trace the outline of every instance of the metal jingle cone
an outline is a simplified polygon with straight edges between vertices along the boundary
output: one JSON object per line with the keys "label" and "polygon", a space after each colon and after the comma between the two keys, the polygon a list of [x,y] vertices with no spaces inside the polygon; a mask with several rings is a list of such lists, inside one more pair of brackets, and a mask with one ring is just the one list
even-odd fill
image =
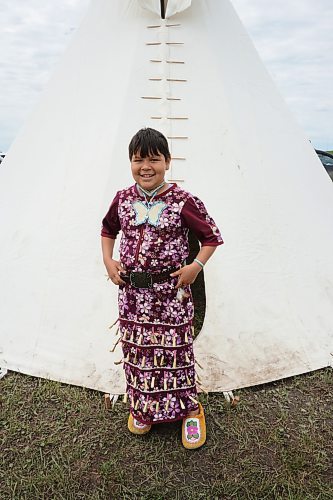
{"label": "metal jingle cone", "polygon": [[181,398],[179,398],[179,402],[180,402],[181,409],[185,409],[185,406]]}
{"label": "metal jingle cone", "polygon": [[137,410],[139,405],[139,401],[140,403],[139,399],[138,399],[135,404],[134,409]]}
{"label": "metal jingle cone", "polygon": [[148,408],[148,401],[146,401],[143,409],[143,412],[146,413]]}
{"label": "metal jingle cone", "polygon": [[145,367],[146,358],[144,355],[142,359],[141,366],[142,368]]}
{"label": "metal jingle cone", "polygon": [[151,380],[151,388],[154,389],[155,385],[155,377],[153,376]]}
{"label": "metal jingle cone", "polygon": [[176,389],[177,387],[177,379],[175,376],[173,379],[173,388]]}
{"label": "metal jingle cone", "polygon": [[188,334],[186,329],[185,332],[185,343],[188,343]]}
{"label": "metal jingle cone", "polygon": [[168,398],[165,406],[165,409],[167,412],[170,404],[170,401]]}
{"label": "metal jingle cone", "polygon": [[198,404],[198,401],[196,399],[189,395],[190,396],[188,396],[190,400],[196,404]]}
{"label": "metal jingle cone", "polygon": [[166,335],[162,334],[161,341],[161,345],[164,346],[165,342],[165,336]]}

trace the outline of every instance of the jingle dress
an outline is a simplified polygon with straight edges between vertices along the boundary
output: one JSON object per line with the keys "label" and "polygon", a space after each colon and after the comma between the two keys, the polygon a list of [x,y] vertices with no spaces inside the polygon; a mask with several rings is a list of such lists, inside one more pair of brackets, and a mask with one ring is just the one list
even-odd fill
{"label": "jingle dress", "polygon": [[[130,284],[120,286],[118,298],[119,316],[119,328],[123,353],[123,364],[131,413],[140,423],[147,424],[175,421],[184,418],[189,412],[198,408],[193,347],[193,332],[192,323],[194,312],[193,300],[189,286],[183,287],[184,293],[175,289],[178,279],[170,277],[166,283],[154,283],[151,288],[136,288]],[[183,265],[188,257],[189,251],[187,235],[189,229],[193,231],[203,246],[217,246],[223,243],[221,235],[214,221],[209,215],[202,201],[173,183],[168,189],[155,197],[152,205],[154,213],[152,217],[142,217],[137,202],[143,202],[143,198],[135,185],[120,191],[116,195],[102,223],[102,236],[115,239],[120,229],[122,233],[120,245],[120,260],[126,271],[161,273]]]}

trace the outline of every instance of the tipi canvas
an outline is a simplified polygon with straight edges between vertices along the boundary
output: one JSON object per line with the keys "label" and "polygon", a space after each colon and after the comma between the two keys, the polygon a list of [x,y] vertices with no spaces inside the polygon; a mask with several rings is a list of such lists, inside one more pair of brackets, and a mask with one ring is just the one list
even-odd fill
{"label": "tipi canvas", "polygon": [[173,159],[169,179],[202,198],[221,229],[226,244],[212,258],[205,271],[207,307],[203,328],[194,345],[204,387],[212,392],[262,383],[327,366],[332,362],[333,342],[333,207],[332,184],[303,132],[298,127],[268,75],[229,0],[169,0],[162,20],[160,0],[94,0],[75,38],[53,76],[39,104],[12,147],[0,170],[0,271],[1,289],[0,312],[0,366],[21,372],[114,393],[124,392],[124,379],[121,366],[113,363],[121,357],[119,346],[112,354],[113,332],[106,327],[117,319],[116,288],[106,281],[101,255],[99,238],[101,221],[116,191],[132,183],[126,150],[130,137],[143,125],[158,128],[169,137]]}

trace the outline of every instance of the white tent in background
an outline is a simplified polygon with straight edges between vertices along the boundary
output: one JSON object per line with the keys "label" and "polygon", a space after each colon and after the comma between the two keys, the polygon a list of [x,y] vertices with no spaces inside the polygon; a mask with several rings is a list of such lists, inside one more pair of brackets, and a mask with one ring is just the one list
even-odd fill
{"label": "white tent in background", "polygon": [[94,0],[86,17],[32,116],[12,147],[0,171],[0,333],[0,367],[114,393],[124,392],[123,368],[114,364],[121,352],[109,353],[113,338],[106,327],[117,318],[116,288],[106,281],[100,250],[99,232],[102,219],[116,190],[132,183],[126,149],[130,137],[143,125],[161,129],[170,139],[173,158],[170,178],[203,199],[221,228],[225,243],[206,268],[207,311],[203,328],[194,346],[202,369],[203,386],[212,391],[230,390],[321,368],[331,364],[333,347],[333,207],[332,184],[308,141],[289,112],[266,71],[229,0],[169,0],[165,20],[161,18],[159,0]]}

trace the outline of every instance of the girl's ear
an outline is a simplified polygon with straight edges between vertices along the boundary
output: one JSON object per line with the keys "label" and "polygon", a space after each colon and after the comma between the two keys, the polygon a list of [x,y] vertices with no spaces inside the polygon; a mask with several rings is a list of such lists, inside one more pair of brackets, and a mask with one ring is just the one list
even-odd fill
{"label": "girl's ear", "polygon": [[168,170],[170,166],[171,159],[170,158],[166,160],[166,170]]}

